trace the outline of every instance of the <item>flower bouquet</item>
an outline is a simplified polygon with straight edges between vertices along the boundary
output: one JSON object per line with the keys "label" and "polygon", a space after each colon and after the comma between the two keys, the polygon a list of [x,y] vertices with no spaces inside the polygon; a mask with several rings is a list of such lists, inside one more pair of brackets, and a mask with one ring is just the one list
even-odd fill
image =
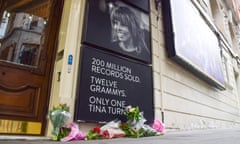
{"label": "flower bouquet", "polygon": [[84,139],[85,136],[84,135],[79,129],[77,125],[71,121],[71,115],[69,111],[69,107],[65,104],[60,104],[56,106],[55,105],[51,111],[50,109],[49,116],[50,120],[53,126],[52,134],[53,136],[53,140],[58,141],[62,141],[79,140]]}
{"label": "flower bouquet", "polygon": [[119,121],[113,120],[115,121],[111,121],[101,127],[98,126],[93,128],[94,129],[90,130],[86,137],[87,140],[100,139],[107,139],[121,137],[125,136],[125,135],[124,131],[120,128],[120,125],[121,121]]}
{"label": "flower bouquet", "polygon": [[89,140],[102,139],[103,137],[102,133],[101,135],[101,130],[99,126],[97,126],[95,127],[89,131],[87,135],[86,136],[86,140]]}
{"label": "flower bouquet", "polygon": [[123,137],[125,136],[125,132],[120,128],[121,122],[120,120],[114,120],[109,122],[100,128],[102,129],[101,130],[106,133],[107,133],[106,138],[114,138]]}
{"label": "flower bouquet", "polygon": [[139,106],[135,107],[127,106],[125,110],[125,114],[128,120],[127,122],[122,124],[121,127],[124,132],[125,132],[126,136],[131,137],[136,137],[134,138],[150,136],[154,136],[161,135],[158,132],[158,131],[146,124],[145,125],[146,120],[143,115],[143,114],[144,113],[139,111]]}
{"label": "flower bouquet", "polygon": [[70,131],[70,130],[71,129],[62,127],[70,116],[69,109],[69,107],[65,104],[59,104],[58,106],[54,106],[52,110],[51,109],[49,114],[50,120],[53,126],[52,134],[53,136],[53,140],[57,140],[58,141],[62,138],[68,135]]}
{"label": "flower bouquet", "polygon": [[152,128],[156,130],[158,132],[164,134],[165,132],[165,124],[156,119],[155,119],[152,125]]}
{"label": "flower bouquet", "polygon": [[151,128],[149,125],[145,124],[146,120],[143,115],[143,112],[140,112],[139,107],[135,107],[128,106],[125,110],[125,114],[127,118],[127,122],[123,123],[119,120],[114,120],[109,122],[101,127],[99,126],[95,127],[89,131],[86,137],[86,140],[105,139],[115,138],[120,137],[125,137],[123,136],[137,138],[142,137],[153,136],[157,136],[163,134],[165,130],[165,127],[163,123],[162,123],[158,120],[154,120],[154,122]]}

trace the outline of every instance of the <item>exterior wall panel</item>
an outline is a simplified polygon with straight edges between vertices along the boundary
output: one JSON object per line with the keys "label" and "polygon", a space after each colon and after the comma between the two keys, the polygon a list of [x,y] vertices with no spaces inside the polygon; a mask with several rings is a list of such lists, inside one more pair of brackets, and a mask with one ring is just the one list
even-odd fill
{"label": "exterior wall panel", "polygon": [[[205,82],[201,80],[191,73],[174,62],[166,56],[166,49],[164,45],[164,40],[162,27],[163,23],[162,16],[160,15],[159,23],[158,28],[159,38],[154,40],[153,48],[156,52],[160,50],[159,58],[159,62],[155,61],[153,65],[157,70],[159,66],[160,71],[159,75],[155,75],[154,79],[158,77],[162,77],[159,82],[162,84],[161,89],[161,98],[162,102],[161,108],[164,113],[164,121],[166,125],[169,129],[188,129],[211,128],[224,128],[238,125],[240,124],[239,109],[238,98],[239,98],[238,94],[235,89],[226,89],[225,91],[221,91],[209,85]],[[234,77],[231,81],[235,83]],[[159,105],[157,101],[156,103]]]}

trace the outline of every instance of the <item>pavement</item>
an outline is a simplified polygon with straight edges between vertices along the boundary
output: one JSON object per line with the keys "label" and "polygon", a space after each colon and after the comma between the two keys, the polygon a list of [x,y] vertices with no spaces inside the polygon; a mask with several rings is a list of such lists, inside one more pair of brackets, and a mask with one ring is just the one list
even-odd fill
{"label": "pavement", "polygon": [[[222,129],[200,130],[188,131],[168,132],[162,136],[147,137],[141,138],[120,138],[105,140],[99,140],[81,141],[77,141],[65,142],[68,144],[240,144],[240,128],[233,128],[231,129]],[[13,136],[9,137],[2,135],[0,135],[0,144],[61,144],[62,142],[51,141],[49,138],[43,137],[32,137],[27,138],[21,137],[15,137]]]}

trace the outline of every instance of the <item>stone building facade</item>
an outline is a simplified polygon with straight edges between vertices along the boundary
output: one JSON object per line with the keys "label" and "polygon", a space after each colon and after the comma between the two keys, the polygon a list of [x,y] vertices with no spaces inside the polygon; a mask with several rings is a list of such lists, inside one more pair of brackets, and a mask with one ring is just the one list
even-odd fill
{"label": "stone building facade", "polygon": [[[239,5],[238,1],[208,0],[195,0],[191,1],[204,20],[213,31],[218,35],[218,39],[221,44],[219,48],[221,52],[221,58],[223,66],[224,78],[224,84],[225,90],[220,90],[210,85],[168,57],[165,41],[162,7],[161,1],[150,0],[150,13],[152,56],[153,78],[153,83],[154,111],[155,117],[163,121],[169,130],[187,130],[213,128],[223,128],[239,126],[240,122],[240,97],[239,56],[239,11],[238,9]],[[51,106],[60,102],[66,102],[71,105],[74,105],[76,87],[77,71],[78,63],[80,57],[78,48],[81,46],[82,31],[84,14],[84,8],[86,1],[71,0],[65,2],[60,34],[59,48],[58,52],[59,56],[64,50],[63,58],[56,61],[55,69],[55,73],[62,71],[62,78],[60,83],[55,80],[53,84]],[[76,58],[72,67],[74,73],[68,74],[66,65],[67,61],[67,54],[74,53]],[[81,123],[80,126],[83,129],[87,129],[95,124]]]}
{"label": "stone building facade", "polygon": [[[152,83],[145,85],[150,87],[153,102],[149,109],[153,114],[155,118],[160,120],[165,123],[167,130],[171,131],[236,127],[240,127],[240,76],[239,67],[240,61],[239,57],[240,53],[240,1],[236,0],[169,0],[171,6],[177,2],[189,4],[196,15],[198,21],[193,20],[192,13],[188,13],[187,6],[183,4],[179,13],[179,17],[172,19],[174,12],[178,7],[168,12],[166,0],[137,0],[136,3],[141,2],[149,4],[148,10],[143,11],[149,16],[149,26],[151,53],[151,62],[138,62],[150,68],[152,73],[143,78],[149,78]],[[76,112],[81,113],[81,109],[76,109],[78,102],[78,93],[85,90],[78,85],[84,85],[86,81],[79,81],[79,78],[82,74],[79,68],[84,58],[83,51],[86,28],[85,22],[87,13],[87,5],[90,0],[60,0],[65,4],[58,4],[56,0],[44,0],[47,4],[34,9],[34,13],[38,16],[45,14],[51,18],[50,4],[57,5],[59,9],[62,9],[62,16],[54,14],[55,17],[60,17],[60,25],[55,25],[54,34],[45,38],[50,41],[49,47],[57,46],[57,51],[52,51],[51,59],[55,59],[53,64],[47,67],[50,73],[47,82],[50,86],[44,89],[49,96],[41,106],[42,110],[46,113],[40,115],[36,121],[41,120],[38,126],[44,128],[37,135],[51,135],[52,126],[48,118],[45,127],[45,118],[48,114],[47,113],[52,107],[61,103],[65,103],[69,105],[73,118],[76,117]],[[173,44],[175,39],[179,39],[181,43],[185,41],[192,42],[195,47],[191,49],[186,46],[186,53],[190,53],[189,57],[196,57],[195,54],[202,55],[208,55],[208,58],[214,60],[215,56],[219,56],[218,65],[212,65],[212,72],[216,66],[222,73],[222,78],[219,83],[216,75],[212,75],[206,70],[195,67],[196,63],[206,61],[201,57],[195,60],[195,64],[188,60],[179,58],[171,58],[169,53],[178,51],[172,51],[168,49],[176,47],[178,43]],[[12,68],[15,64],[19,64],[20,70],[26,70],[30,67],[29,73],[32,72],[36,74],[42,75],[43,71],[34,71],[38,64],[47,59],[43,58],[33,64],[24,67],[25,63],[21,62],[17,63],[17,60],[11,62],[8,68]],[[49,18],[41,19],[37,18],[39,23],[34,36],[26,37],[26,39],[37,39],[33,42],[40,45],[45,39],[37,35],[48,22]],[[12,56],[6,48],[5,53],[0,48],[0,54],[3,58],[0,57],[0,66],[5,66],[10,63],[8,57]],[[79,121],[80,130],[87,131],[99,123],[91,122]],[[0,78],[0,96],[6,97],[14,93],[4,92],[12,89],[5,86]],[[25,4],[29,6],[30,1],[25,0],[23,3],[15,1],[9,4],[8,9],[10,10]],[[183,17],[189,22],[187,26],[180,29],[180,33],[171,30],[178,27],[177,22],[183,22]],[[2,29],[7,27],[6,22],[0,30],[1,46],[4,46],[4,42],[9,44],[8,39],[3,39],[5,31]],[[200,29],[203,24],[214,37],[214,41]],[[9,17],[1,10],[4,6],[5,0],[0,0],[0,13],[4,14],[5,18]],[[104,50],[116,56],[125,57],[113,50]],[[125,2],[129,0],[121,0],[132,6],[136,5],[133,1]],[[4,76],[8,71],[1,71],[3,80],[8,81]],[[203,45],[204,51],[199,51],[199,45]],[[0,121],[8,118],[0,115],[0,116]],[[127,55],[128,60],[131,61],[132,55]],[[133,61],[137,63],[138,57],[134,57]],[[141,6],[136,6],[136,10],[140,11]],[[59,24],[52,21],[50,21],[52,25]],[[185,34],[186,37],[181,37],[181,32]],[[211,52],[212,45],[215,49]],[[42,105],[46,104],[47,110]],[[173,15],[167,15],[166,11]],[[166,23],[167,19],[172,23]],[[59,26],[59,34],[56,26]],[[98,0],[101,1],[112,1],[110,0]],[[142,18],[143,23],[147,20]],[[184,13],[189,15],[184,17]],[[41,58],[39,54],[36,58]],[[3,60],[7,60],[1,65]],[[27,118],[19,120],[29,120]],[[31,89],[36,88],[32,85]],[[167,33],[170,30],[172,34]],[[24,31],[28,35],[28,31]],[[53,35],[56,34],[57,38]]]}

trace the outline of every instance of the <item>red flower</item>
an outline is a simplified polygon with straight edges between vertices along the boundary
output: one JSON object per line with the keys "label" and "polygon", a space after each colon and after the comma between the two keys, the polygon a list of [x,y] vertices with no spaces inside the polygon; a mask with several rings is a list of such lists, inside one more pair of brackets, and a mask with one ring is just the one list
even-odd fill
{"label": "red flower", "polygon": [[100,131],[100,127],[96,126],[98,127],[94,127],[93,130],[93,131],[98,133],[99,134],[101,130]]}

